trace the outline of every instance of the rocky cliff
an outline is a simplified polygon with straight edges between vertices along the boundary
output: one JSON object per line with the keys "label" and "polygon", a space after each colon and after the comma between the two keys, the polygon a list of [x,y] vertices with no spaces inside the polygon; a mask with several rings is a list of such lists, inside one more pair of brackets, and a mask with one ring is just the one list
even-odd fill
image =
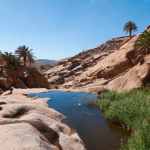
{"label": "rocky cliff", "polygon": [[[57,66],[51,69],[44,73],[45,76],[48,80],[50,84],[62,84],[64,88],[90,88],[94,91],[98,91],[103,89],[107,89],[113,91],[126,91],[131,90],[135,88],[141,88],[145,86],[149,82],[150,68],[150,52],[146,50],[146,49],[142,47],[137,49],[135,47],[135,43],[140,34],[139,35],[133,36],[131,41],[129,37],[123,37],[115,38],[93,49],[88,50],[82,52],[77,55],[67,59],[58,63]],[[149,27],[145,30],[150,30],[150,25]]]}

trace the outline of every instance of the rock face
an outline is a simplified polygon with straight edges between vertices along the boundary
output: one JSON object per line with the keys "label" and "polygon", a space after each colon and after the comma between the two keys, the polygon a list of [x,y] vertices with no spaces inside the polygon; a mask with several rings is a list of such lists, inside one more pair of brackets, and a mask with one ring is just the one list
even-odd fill
{"label": "rock face", "polygon": [[27,88],[23,81],[21,80],[17,80],[14,87],[17,88],[26,89]]}
{"label": "rock face", "polygon": [[[26,96],[20,95],[25,93],[28,94],[33,92],[39,92],[40,88],[36,91],[36,89],[29,90],[23,89],[14,89],[12,95],[2,96],[0,98],[1,103],[0,112],[0,150],[21,150],[25,149],[30,150],[72,150],[70,149],[77,150],[85,150],[84,144],[80,138],[77,133],[71,134],[71,129],[66,125],[61,122],[61,120],[67,118],[64,115],[54,110],[55,109],[48,108],[47,101],[51,99],[47,98],[43,99],[27,98]],[[44,89],[40,90],[44,92]]]}
{"label": "rock face", "polygon": [[[58,83],[58,79],[60,81],[59,83],[61,84],[66,83],[72,81],[77,77],[81,75],[82,77],[82,73],[83,73],[93,67],[99,68],[99,61],[102,60],[105,62],[104,58],[110,54],[116,52],[114,51],[118,51],[119,48],[131,38],[127,37],[121,37],[119,38],[113,39],[103,44],[102,45],[88,51],[84,51],[75,56],[72,57],[59,62],[56,67],[55,67],[44,73],[50,84],[54,84]],[[129,61],[124,57],[126,57],[125,55],[121,57],[125,59],[119,62],[116,62],[115,69],[116,75],[117,73],[117,64],[119,63],[123,63],[119,65],[122,65],[124,68],[126,64],[128,65],[127,67],[128,69],[131,65]],[[115,60],[113,57],[108,64],[103,67],[104,68],[108,66],[112,63],[113,60]],[[99,71],[96,76],[98,76],[101,74],[102,70],[99,69]],[[106,77],[107,75],[108,74],[113,74],[112,71],[108,71],[107,73],[106,71]],[[98,64],[97,65],[97,66],[94,65]]]}
{"label": "rock face", "polygon": [[32,73],[29,74],[26,80],[27,87],[32,88],[49,88],[49,84],[46,78],[40,73],[36,70],[33,70]]}
{"label": "rock face", "polygon": [[11,85],[11,84],[8,78],[2,77],[0,77],[0,88],[4,89],[5,90],[9,89]]}
{"label": "rock face", "polygon": [[[127,91],[131,90],[135,88],[140,88],[145,87],[145,85],[150,83],[149,74],[150,71],[149,64],[150,48],[149,50],[143,47],[136,49],[135,47],[135,43],[140,34],[136,36],[133,36],[131,41],[129,37],[124,37],[116,38],[106,42],[100,46],[90,50],[81,52],[77,55],[59,62],[56,67],[44,73],[47,77],[50,82],[54,81],[53,84],[57,83],[53,80],[59,74],[64,80],[64,88],[68,88],[72,89],[77,88],[85,88],[85,92],[87,88],[99,88],[103,87],[105,89],[116,91]],[[150,30],[149,25],[146,30]]]}

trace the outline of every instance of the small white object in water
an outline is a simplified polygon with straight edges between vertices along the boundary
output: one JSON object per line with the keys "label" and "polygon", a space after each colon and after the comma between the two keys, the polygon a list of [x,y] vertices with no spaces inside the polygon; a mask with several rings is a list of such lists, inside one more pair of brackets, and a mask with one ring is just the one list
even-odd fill
{"label": "small white object in water", "polygon": [[80,106],[81,106],[81,103],[77,104]]}

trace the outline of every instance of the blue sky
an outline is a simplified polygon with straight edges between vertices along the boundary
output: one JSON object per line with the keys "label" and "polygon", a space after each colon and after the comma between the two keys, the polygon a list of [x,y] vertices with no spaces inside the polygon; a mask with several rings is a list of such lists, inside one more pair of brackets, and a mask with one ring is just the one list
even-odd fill
{"label": "blue sky", "polygon": [[135,22],[138,27],[138,31],[136,34],[144,30],[150,23],[150,0],[0,0],[0,50],[10,52],[14,52],[18,46],[25,45],[32,49],[38,59],[45,59],[58,60],[75,55],[81,52],[81,51],[90,49],[98,46],[106,41],[116,37],[127,35],[123,31],[123,27],[126,22],[131,21]]}

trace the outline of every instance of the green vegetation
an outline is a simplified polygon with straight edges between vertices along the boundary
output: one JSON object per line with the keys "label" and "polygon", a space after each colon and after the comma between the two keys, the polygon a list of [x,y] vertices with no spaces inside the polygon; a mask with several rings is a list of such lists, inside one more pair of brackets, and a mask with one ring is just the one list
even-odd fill
{"label": "green vegetation", "polygon": [[137,31],[137,27],[138,28],[134,22],[131,21],[127,22],[124,26],[123,31],[130,34],[130,40],[131,38],[132,32],[133,32]]}
{"label": "green vegetation", "polygon": [[13,53],[4,52],[6,53],[1,53],[0,58],[4,61],[6,62],[6,68],[7,68],[6,72],[7,76],[11,79],[12,83],[13,84],[16,80],[24,77],[24,75],[22,71],[21,70],[21,62],[18,58],[14,57],[16,56],[11,54]]}
{"label": "green vegetation", "polygon": [[107,117],[109,118],[115,123],[127,129],[132,131],[131,137],[128,141],[127,145],[121,147],[123,148],[120,149],[127,150],[145,150],[150,149],[150,88],[146,87],[148,88],[141,90],[137,89],[127,92],[118,93],[116,92],[108,92],[102,93],[101,98],[102,96],[102,100],[99,100],[92,103],[91,101],[88,100],[88,104],[90,102],[90,105],[93,105],[93,103],[103,111],[105,112]]}
{"label": "green vegetation", "polygon": [[146,47],[147,49],[150,45],[150,31],[145,30],[140,36],[139,34],[139,37],[136,41],[135,47],[137,48],[142,47]]}
{"label": "green vegetation", "polygon": [[41,65],[40,68],[41,70],[45,69],[44,65]]}
{"label": "green vegetation", "polygon": [[[31,67],[31,63],[34,63],[34,58],[35,58],[33,54],[32,49],[30,51],[29,48],[24,45],[25,46],[22,46],[18,47],[18,48],[15,52],[15,54],[10,53],[6,52],[2,53],[0,50],[0,64],[2,65],[1,68],[1,75],[5,76],[9,78],[13,86],[16,81],[16,80],[24,78],[25,74],[24,72],[27,70],[25,70],[26,66],[26,60],[28,60],[30,64]],[[23,68],[22,63],[20,59],[22,56],[23,58],[24,62],[24,66]],[[17,57],[18,56],[20,57]]]}
{"label": "green vegetation", "polygon": [[19,58],[22,58],[23,56],[24,66],[26,69],[26,62],[28,58],[31,66],[31,62],[32,63],[34,59],[32,58],[34,58],[33,53],[31,48],[30,51],[28,46],[27,48],[24,44],[23,46],[19,46],[15,52],[15,54],[19,56]]}

